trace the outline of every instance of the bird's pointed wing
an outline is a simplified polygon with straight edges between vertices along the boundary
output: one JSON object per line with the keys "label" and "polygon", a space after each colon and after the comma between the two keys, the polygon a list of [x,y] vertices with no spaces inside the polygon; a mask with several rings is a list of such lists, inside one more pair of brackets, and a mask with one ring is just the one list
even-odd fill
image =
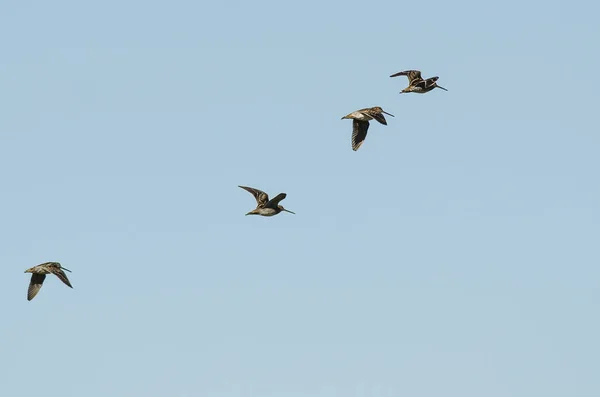
{"label": "bird's pointed wing", "polygon": [[286,198],[286,193],[281,193],[269,201],[265,204],[265,208],[269,208],[276,209],[278,208],[279,202]]}
{"label": "bird's pointed wing", "polygon": [[66,275],[61,268],[51,268],[50,271],[55,275],[65,284],[71,288],[73,288],[68,279]]}
{"label": "bird's pointed wing", "polygon": [[402,71],[394,74],[389,77],[403,76],[407,76],[410,85],[412,85],[414,81],[415,82],[422,80],[421,76],[421,72],[417,70],[405,70],[407,71]]}
{"label": "bird's pointed wing", "polygon": [[366,137],[369,126],[369,121],[360,121],[355,119],[353,121],[352,144],[352,148],[354,151],[358,150],[364,141]]}
{"label": "bird's pointed wing", "polygon": [[372,116],[375,120],[384,125],[387,125],[387,122],[383,114],[384,113],[374,113],[376,114],[372,114]]}
{"label": "bird's pointed wing", "polygon": [[31,277],[30,283],[29,285],[27,297],[28,301],[31,301],[37,294],[41,288],[45,279],[46,275],[45,274],[41,274],[33,273]]}
{"label": "bird's pointed wing", "polygon": [[257,208],[261,208],[265,206],[265,205],[269,200],[268,194],[260,190],[254,188],[243,186],[238,186],[241,188],[251,193],[255,198],[257,202]]}

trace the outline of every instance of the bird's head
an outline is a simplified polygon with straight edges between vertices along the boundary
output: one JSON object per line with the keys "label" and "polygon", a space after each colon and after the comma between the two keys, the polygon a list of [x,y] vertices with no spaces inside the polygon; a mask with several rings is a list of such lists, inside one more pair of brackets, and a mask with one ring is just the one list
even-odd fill
{"label": "bird's head", "polygon": [[437,84],[437,80],[439,79],[439,76],[434,76],[427,80],[429,80],[433,81],[433,87],[436,87],[442,89],[446,91],[449,91],[443,87],[442,87]]}
{"label": "bird's head", "polygon": [[373,110],[374,110],[378,113],[383,113],[392,117],[393,117],[395,116],[385,111],[380,107],[376,106],[378,107],[374,107]]}
{"label": "bird's head", "polygon": [[290,213],[295,214],[295,213],[284,208],[282,205],[278,205],[278,208],[282,211],[284,211]]}

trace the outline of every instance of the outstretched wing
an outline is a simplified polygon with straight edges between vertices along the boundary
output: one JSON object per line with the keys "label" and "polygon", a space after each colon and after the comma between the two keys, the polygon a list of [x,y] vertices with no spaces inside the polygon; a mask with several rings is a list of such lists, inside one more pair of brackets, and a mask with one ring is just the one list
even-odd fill
{"label": "outstretched wing", "polygon": [[353,121],[352,144],[352,150],[357,151],[365,140],[369,126],[369,121],[362,121],[354,119]]}
{"label": "outstretched wing", "polygon": [[407,71],[402,71],[394,74],[389,77],[403,76],[407,76],[410,85],[413,85],[413,82],[417,82],[423,79],[421,77],[421,72],[417,70],[405,70]]}
{"label": "outstretched wing", "polygon": [[50,269],[51,273],[55,275],[65,284],[71,288],[73,288],[68,279],[66,275],[63,271],[63,270],[57,267],[54,267]]}
{"label": "outstretched wing", "polygon": [[269,201],[265,204],[265,208],[277,209],[280,201],[281,201],[286,198],[286,193],[281,193]]}
{"label": "outstretched wing", "polygon": [[265,205],[269,200],[268,194],[260,190],[254,188],[243,186],[238,186],[241,188],[249,192],[255,197],[257,204],[257,208],[263,208]]}
{"label": "outstretched wing", "polygon": [[28,289],[27,300],[30,301],[36,296],[41,288],[46,277],[46,275],[44,274],[33,273],[31,277],[30,283]]}

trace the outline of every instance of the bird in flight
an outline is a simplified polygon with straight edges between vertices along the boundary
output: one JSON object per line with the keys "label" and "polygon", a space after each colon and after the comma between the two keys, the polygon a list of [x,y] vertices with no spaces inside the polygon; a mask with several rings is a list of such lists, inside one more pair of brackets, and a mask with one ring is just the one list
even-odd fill
{"label": "bird in flight", "polygon": [[295,213],[286,209],[281,205],[279,205],[279,202],[286,198],[286,193],[281,193],[277,195],[277,196],[270,200],[268,194],[260,190],[254,188],[243,186],[238,186],[241,188],[251,193],[255,197],[257,204],[257,208],[247,213],[246,215],[250,215],[273,216],[283,211],[295,214]]}
{"label": "bird in flight", "polygon": [[352,146],[352,150],[357,151],[363,143],[366,137],[369,126],[369,120],[374,119],[384,125],[388,125],[383,113],[393,117],[395,117],[391,114],[386,112],[380,107],[374,107],[370,108],[366,108],[355,111],[341,118],[344,119],[353,119]]}
{"label": "bird in flight", "polygon": [[421,72],[417,70],[406,70],[394,74],[389,77],[407,76],[409,82],[409,86],[401,91],[401,93],[408,93],[413,92],[422,94],[430,91],[437,87],[446,91],[449,91],[445,88],[440,86],[435,82],[439,79],[438,75],[430,78],[424,79],[421,76]]}
{"label": "bird in flight", "polygon": [[37,295],[42,286],[47,274],[54,274],[65,284],[71,288],[73,288],[63,270],[70,272],[71,271],[63,267],[57,262],[47,262],[25,270],[25,273],[32,273],[31,280],[29,285],[27,298],[29,302]]}

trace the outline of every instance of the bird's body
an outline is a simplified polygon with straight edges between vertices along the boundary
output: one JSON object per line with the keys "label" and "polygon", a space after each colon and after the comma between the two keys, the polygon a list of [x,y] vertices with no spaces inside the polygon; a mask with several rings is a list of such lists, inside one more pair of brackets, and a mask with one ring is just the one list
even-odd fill
{"label": "bird's body", "polygon": [[41,288],[47,274],[54,274],[65,284],[71,288],[73,288],[63,270],[70,272],[71,271],[63,267],[57,262],[47,262],[33,267],[26,270],[25,273],[32,273],[31,280],[29,286],[27,299],[30,301],[35,297]]}
{"label": "bird's body", "polygon": [[401,93],[410,93],[410,92],[423,94],[432,90],[437,87],[446,91],[448,90],[440,86],[436,83],[439,78],[438,75],[430,78],[424,79],[421,76],[421,72],[417,70],[406,70],[394,74],[389,77],[407,76],[409,82],[409,86],[402,90]]}
{"label": "bird's body", "polygon": [[282,210],[278,208],[258,208],[246,214],[247,215],[259,215],[268,217],[273,216],[279,214]]}
{"label": "bird's body", "polygon": [[255,198],[257,202],[257,208],[247,213],[246,215],[258,215],[270,217],[278,214],[283,211],[288,212],[294,214],[294,212],[287,210],[283,206],[279,205],[279,202],[286,198],[286,193],[281,193],[277,195],[277,196],[270,200],[268,194],[260,190],[254,188],[243,186],[238,186],[241,188],[251,193]]}
{"label": "bird's body", "polygon": [[384,125],[388,125],[383,113],[393,117],[393,115],[386,112],[380,107],[373,107],[371,108],[366,108],[355,111],[341,118],[344,119],[353,119],[352,148],[354,151],[358,150],[366,138],[367,133],[369,126],[369,121],[373,119]]}

